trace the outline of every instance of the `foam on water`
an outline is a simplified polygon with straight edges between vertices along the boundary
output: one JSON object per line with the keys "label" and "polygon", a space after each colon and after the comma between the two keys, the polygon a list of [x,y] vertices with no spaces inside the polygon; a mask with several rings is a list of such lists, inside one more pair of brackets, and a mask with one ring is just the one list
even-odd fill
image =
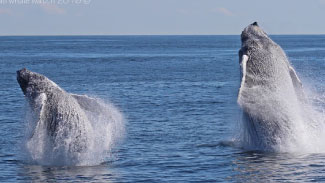
{"label": "foam on water", "polygon": [[[57,166],[85,166],[96,165],[106,161],[111,155],[112,148],[121,140],[123,139],[125,122],[123,115],[112,103],[96,98],[91,98],[96,100],[96,105],[88,104],[90,108],[95,110],[86,110],[84,111],[86,119],[83,121],[89,121],[89,124],[85,125],[85,132],[83,135],[82,140],[86,140],[86,142],[82,142],[87,145],[85,149],[75,149],[72,143],[76,143],[74,138],[81,138],[78,132],[73,130],[63,128],[71,128],[68,126],[60,126],[57,132],[61,138],[56,138],[54,144],[52,136],[49,135],[47,128],[46,121],[40,118],[42,111],[36,109],[45,100],[38,99],[34,109],[31,109],[28,104],[26,106],[28,109],[26,113],[26,131],[23,149],[24,158],[28,163],[33,164]],[[74,115],[66,113],[65,115]]]}

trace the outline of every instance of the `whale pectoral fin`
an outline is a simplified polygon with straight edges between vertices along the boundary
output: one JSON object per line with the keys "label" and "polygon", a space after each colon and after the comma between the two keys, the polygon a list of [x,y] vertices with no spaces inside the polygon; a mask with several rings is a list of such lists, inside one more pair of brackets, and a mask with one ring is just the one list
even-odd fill
{"label": "whale pectoral fin", "polygon": [[101,112],[102,106],[95,98],[92,98],[85,95],[80,95],[72,94],[71,96],[76,99],[81,108],[88,111],[92,112],[97,113]]}
{"label": "whale pectoral fin", "polygon": [[296,72],[292,66],[289,66],[289,69],[290,75],[292,79],[292,81],[295,87],[300,87],[298,88],[302,87],[302,84],[296,73]]}
{"label": "whale pectoral fin", "polygon": [[33,130],[30,135],[30,138],[32,138],[37,131],[40,130],[43,117],[45,112],[45,108],[47,97],[48,96],[44,93],[41,93],[41,94],[37,96],[34,103],[34,107],[36,114],[37,117],[38,115],[38,118],[36,122],[35,127],[34,126]]}
{"label": "whale pectoral fin", "polygon": [[296,73],[296,72],[292,66],[289,66],[289,70],[290,76],[292,80],[296,93],[299,97],[303,97],[304,95],[302,82],[301,81],[298,77]]}
{"label": "whale pectoral fin", "polygon": [[242,55],[240,63],[241,71],[241,76],[242,74],[241,80],[241,84],[239,90],[238,96],[238,100],[240,99],[242,91],[243,90],[246,78],[246,65],[249,58],[247,55]]}

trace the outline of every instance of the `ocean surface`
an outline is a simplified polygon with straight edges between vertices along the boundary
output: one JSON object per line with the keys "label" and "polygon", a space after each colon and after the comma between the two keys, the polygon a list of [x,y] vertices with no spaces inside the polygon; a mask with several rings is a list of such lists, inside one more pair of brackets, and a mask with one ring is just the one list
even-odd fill
{"label": "ocean surface", "polygon": [[[241,113],[237,104],[237,95],[240,82],[240,71],[238,57],[240,46],[240,36],[56,36],[22,37],[0,37],[0,182],[209,182],[318,182],[325,181],[325,153],[309,154],[271,153],[245,150],[231,145],[231,140],[238,132]],[[24,96],[16,80],[16,70],[25,68],[45,75],[68,92],[98,97],[117,106],[126,120],[126,131],[124,140],[115,147],[106,161],[96,166],[62,167],[31,164],[24,161],[24,153],[21,149],[25,133]],[[302,35],[270,36],[284,49],[306,88],[317,94],[318,105],[322,107],[325,96],[325,35],[311,35],[303,36]]]}

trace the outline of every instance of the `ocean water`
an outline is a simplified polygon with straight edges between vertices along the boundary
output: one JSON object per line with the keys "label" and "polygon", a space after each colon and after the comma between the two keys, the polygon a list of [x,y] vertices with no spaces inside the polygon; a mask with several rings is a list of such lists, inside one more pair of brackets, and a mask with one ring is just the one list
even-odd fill
{"label": "ocean water", "polygon": [[[290,153],[270,153],[244,150],[232,145],[231,140],[237,133],[241,115],[237,102],[237,95],[240,82],[240,73],[237,54],[240,47],[240,36],[59,36],[41,37],[0,37],[0,182],[282,182],[318,182],[325,181],[325,153],[294,154]],[[24,96],[16,80],[16,71],[24,67],[47,76],[68,92],[95,96],[112,103],[119,108],[127,122],[124,140],[115,147],[105,162],[94,166],[43,166],[23,161],[24,153],[21,149],[24,137],[26,120],[24,116]],[[325,109],[325,35],[295,36],[287,36],[270,36],[284,49],[306,88],[314,94],[314,99],[320,110]]]}

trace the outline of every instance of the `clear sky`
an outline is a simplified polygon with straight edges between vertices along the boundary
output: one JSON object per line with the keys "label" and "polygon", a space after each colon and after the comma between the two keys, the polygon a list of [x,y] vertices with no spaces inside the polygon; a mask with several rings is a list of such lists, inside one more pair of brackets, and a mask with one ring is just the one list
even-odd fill
{"label": "clear sky", "polygon": [[151,35],[155,34],[162,35],[181,35],[186,34],[195,35],[236,34],[240,34],[243,28],[254,21],[258,21],[260,25],[270,34],[325,34],[325,0],[0,0],[0,35],[126,35]]}

